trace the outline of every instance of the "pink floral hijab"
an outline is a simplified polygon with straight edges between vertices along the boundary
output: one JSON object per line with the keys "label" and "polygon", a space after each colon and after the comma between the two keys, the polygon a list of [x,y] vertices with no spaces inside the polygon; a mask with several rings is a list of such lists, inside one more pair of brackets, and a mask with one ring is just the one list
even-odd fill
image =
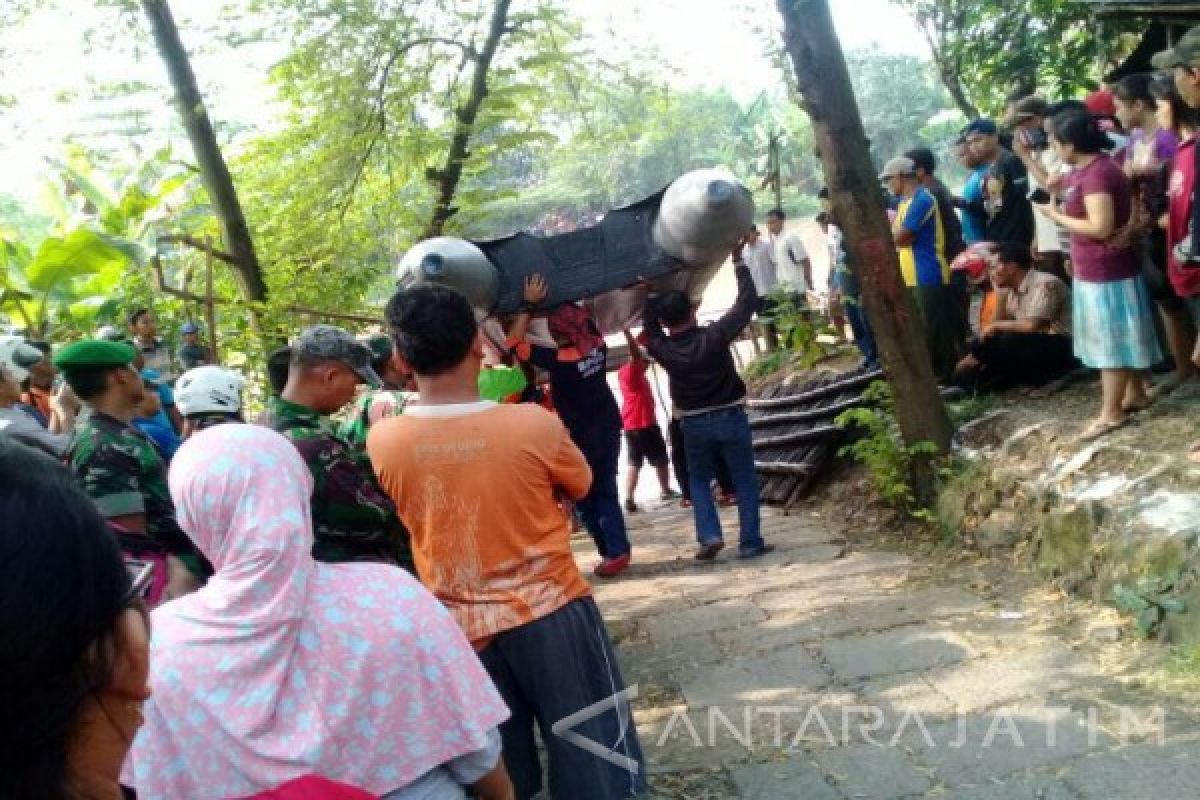
{"label": "pink floral hijab", "polygon": [[249,796],[307,774],[320,774],[382,795],[403,787],[439,765],[485,746],[487,732],[509,716],[507,709],[458,626],[436,599],[400,568],[373,564],[318,564],[311,559],[310,473],[292,445],[274,431],[251,425],[221,425],[189,438],[172,463],[169,482],[180,523],[213,565],[216,573],[203,590],[158,607],[152,614],[151,697],[144,710],[146,720],[126,764],[126,778],[142,798],[223,798]]}

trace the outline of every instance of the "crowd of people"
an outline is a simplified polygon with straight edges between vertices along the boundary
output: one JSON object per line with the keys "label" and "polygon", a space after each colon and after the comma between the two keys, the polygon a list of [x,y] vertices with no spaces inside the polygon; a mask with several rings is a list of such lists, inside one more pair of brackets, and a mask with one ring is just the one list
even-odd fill
{"label": "crowd of people", "polygon": [[[526,280],[522,310],[502,320],[506,341],[491,341],[464,295],[442,286],[405,287],[388,302],[380,333],[363,340],[331,324],[307,327],[265,359],[271,393],[262,414],[246,419],[243,375],[217,365],[196,324],[183,325],[177,352],[159,337],[152,309],[135,309],[126,327],[60,346],[18,335],[0,337],[0,596],[4,647],[0,647],[0,795],[17,800],[107,798],[443,798],[608,800],[646,792],[645,762],[611,640],[570,544],[576,518],[595,543],[597,579],[616,579],[634,563],[629,527],[640,471],[649,461],[663,501],[674,501],[669,462],[696,523],[696,561],[713,562],[726,546],[719,505],[737,503],[737,558],[756,559],[774,550],[763,538],[746,393],[730,348],[757,314],[773,347],[772,315],[779,297],[807,298],[815,289],[808,251],[776,208],[733,249],[738,296],[723,317],[703,326],[687,293],[647,291],[640,335],[626,330],[629,360],[618,372],[619,403],[608,383],[608,343],[583,305],[544,307],[551,288],[540,274]],[[1200,28],[1154,59],[1162,75],[1132,75],[1082,101],[1015,96],[1002,123],[976,118],[963,130],[955,151],[970,175],[959,196],[939,181],[933,152],[919,147],[887,161],[881,172],[903,279],[922,318],[935,375],[966,388],[1052,387],[1086,366],[1102,374],[1101,408],[1083,438],[1101,437],[1198,375],[1200,306],[1196,132],[1200,125]],[[830,313],[838,327],[848,323],[867,370],[879,359],[828,191],[818,222],[828,242]],[[648,374],[652,362],[667,373],[671,406],[665,438]],[[603,755],[558,735],[565,719]],[[629,468],[623,503],[618,478],[623,435]],[[1149,374],[1169,356],[1174,372],[1154,385]]]}
{"label": "crowd of people", "polygon": [[[504,320],[509,338],[498,347],[486,337],[467,298],[450,288],[424,285],[396,292],[381,322],[386,332],[362,340],[331,324],[307,327],[265,359],[271,395],[252,422],[243,411],[244,376],[215,364],[191,324],[175,354],[158,335],[152,310],[136,309],[124,333],[110,328],[56,348],[17,336],[0,337],[0,501],[6,520],[39,519],[0,531],[0,603],[5,619],[0,734],[9,745],[0,768],[0,795],[43,800],[90,798],[465,798],[620,798],[646,791],[645,763],[612,643],[570,543],[576,513],[602,557],[594,575],[613,579],[629,568],[634,554],[624,513],[636,513],[637,472],[647,460],[657,472],[661,500],[673,502],[667,448],[647,374],[652,360],[666,370],[671,389],[673,456],[697,524],[697,561],[713,561],[725,546],[717,505],[738,503],[738,558],[757,558],[774,549],[763,539],[745,390],[729,348],[762,305],[740,244],[734,254],[739,291],[733,307],[712,325],[700,326],[684,292],[648,293],[642,335],[626,332],[631,357],[619,374],[622,405],[607,384],[608,346],[582,305],[542,308],[550,288],[540,275],[527,281],[523,311]],[[559,722],[606,701],[611,707],[571,726],[575,733],[602,746],[605,758],[557,734]],[[631,469],[623,509],[617,479],[623,430]],[[534,318],[544,319],[549,341],[530,331]]]}
{"label": "crowd of people", "polygon": [[[1052,100],[1037,94],[1012,97],[1004,120],[974,119],[962,130],[954,152],[969,174],[961,194],[955,197],[935,178],[936,161],[927,149],[915,149],[887,161],[879,177],[889,191],[891,224],[904,279],[923,322],[936,378],[969,389],[1027,388],[1048,393],[1088,369],[1101,375],[1101,408],[1080,437],[1090,441],[1124,426],[1156,399],[1195,379],[1200,358],[1195,332],[1200,318],[1200,255],[1193,251],[1196,122],[1200,107],[1200,30],[1155,58],[1156,74],[1131,74],[1083,99]],[[1153,371],[1172,373],[1154,384]]]}

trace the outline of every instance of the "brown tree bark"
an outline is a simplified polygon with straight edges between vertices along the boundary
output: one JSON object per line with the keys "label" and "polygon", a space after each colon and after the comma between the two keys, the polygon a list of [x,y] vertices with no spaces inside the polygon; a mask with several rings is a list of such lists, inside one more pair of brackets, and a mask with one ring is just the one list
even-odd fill
{"label": "brown tree bark", "polygon": [[455,128],[446,157],[441,167],[429,171],[436,188],[436,197],[431,219],[422,236],[423,239],[442,235],[447,222],[457,211],[453,202],[461,177],[464,164],[469,154],[469,147],[476,119],[487,94],[487,81],[492,61],[503,38],[510,30],[507,23],[511,0],[495,0],[487,35],[482,47],[472,54],[473,68],[470,88],[467,96],[455,111]]}
{"label": "brown tree bark", "polygon": [[166,66],[180,116],[194,152],[201,175],[219,221],[226,252],[246,300],[254,304],[263,304],[267,301],[268,290],[231,174],[220,150],[208,112],[167,0],[142,0],[141,5],[151,25],[156,46]]}
{"label": "brown tree bark", "polygon": [[[861,284],[863,303],[881,353],[885,372],[894,394],[897,420],[906,445],[931,441],[942,454],[949,451],[952,428],[934,378],[921,319],[902,280],[880,188],[839,39],[836,35],[827,0],[776,0],[784,22],[784,44],[793,66],[804,106],[811,120],[835,214],[843,229],[851,267]],[[927,506],[933,499],[937,477],[932,459],[920,456],[915,463],[914,488],[918,502]]]}

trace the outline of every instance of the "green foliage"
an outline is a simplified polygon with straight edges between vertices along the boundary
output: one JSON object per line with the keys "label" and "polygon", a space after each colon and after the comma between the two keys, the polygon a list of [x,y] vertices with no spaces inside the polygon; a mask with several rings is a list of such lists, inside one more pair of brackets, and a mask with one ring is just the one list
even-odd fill
{"label": "green foliage", "polygon": [[42,197],[50,215],[36,215],[19,208],[0,216],[0,311],[11,323],[40,335],[87,332],[102,321],[117,321],[126,304],[151,305],[148,279],[142,270],[154,245],[157,210],[185,184],[187,177],[165,167],[169,155],[164,152],[120,176],[97,171],[87,154],[75,147],[58,165],[58,177],[43,187]]}
{"label": "green foliage", "polygon": [[838,427],[855,429],[858,434],[857,439],[839,450],[839,456],[849,457],[865,465],[870,475],[873,486],[886,504],[913,517],[928,520],[931,512],[917,507],[913,485],[912,470],[914,459],[923,456],[937,456],[937,446],[930,442],[921,442],[905,448],[895,417],[895,403],[891,388],[885,381],[875,381],[864,393],[863,397],[869,406],[845,411],[835,419]]}
{"label": "green foliage", "polygon": [[1099,85],[1098,65],[1121,49],[1113,46],[1123,31],[1137,30],[1142,23],[1137,20],[1099,23],[1093,16],[1090,4],[1073,0],[1027,0],[1017,11],[1009,0],[892,0],[910,13],[929,41],[938,71],[962,112],[972,116],[976,111],[996,115],[1003,111],[1006,95],[1015,89],[1030,94],[1036,89],[1053,98],[1070,97]]}
{"label": "green foliage", "polygon": [[979,393],[974,393],[957,402],[947,404],[947,410],[950,416],[952,424],[955,429],[967,423],[984,415],[996,407],[997,399],[995,395]]}
{"label": "green foliage", "polygon": [[791,361],[791,353],[782,349],[761,355],[746,366],[745,375],[752,380],[757,380],[775,374],[789,365]]}
{"label": "green foliage", "polygon": [[798,302],[800,298],[795,293],[780,289],[769,294],[773,304],[771,310],[760,315],[760,319],[773,322],[777,329],[781,344],[789,351],[794,362],[802,369],[810,368],[828,355],[827,351],[818,341],[818,326],[814,321],[816,317],[815,313]]}
{"label": "green foliage", "polygon": [[1137,579],[1132,586],[1125,584],[1118,584],[1112,591],[1117,608],[1133,616],[1136,629],[1141,636],[1148,637],[1155,633],[1168,613],[1180,614],[1187,610],[1184,601],[1172,593],[1179,578],[1177,574],[1159,576],[1143,576]]}

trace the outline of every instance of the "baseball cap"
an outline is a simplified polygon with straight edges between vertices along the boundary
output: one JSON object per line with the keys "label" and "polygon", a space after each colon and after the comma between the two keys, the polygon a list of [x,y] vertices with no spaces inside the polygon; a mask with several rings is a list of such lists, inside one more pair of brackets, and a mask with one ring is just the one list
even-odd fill
{"label": "baseball cap", "polygon": [[1200,25],[1190,29],[1176,42],[1175,46],[1154,55],[1151,61],[1153,68],[1161,70],[1168,70],[1180,66],[1191,66],[1200,64]]}
{"label": "baseball cap", "polygon": [[382,386],[382,381],[372,367],[373,353],[370,348],[356,340],[348,331],[332,325],[318,324],[303,330],[292,345],[293,352],[303,357],[314,360],[338,361],[350,368],[362,381],[375,388]]}
{"label": "baseball cap", "polygon": [[22,336],[2,336],[0,340],[0,368],[18,383],[23,381],[28,377],[29,369],[43,360],[44,354],[38,349],[29,344]]}
{"label": "baseball cap", "polygon": [[994,135],[998,133],[998,128],[995,122],[989,118],[977,118],[969,123],[962,131],[962,135],[966,137],[972,134],[990,135]]}
{"label": "baseball cap", "polygon": [[1031,95],[1021,99],[1012,107],[1012,121],[1019,122],[1032,118],[1047,116],[1049,104],[1045,98],[1037,95]]}
{"label": "baseball cap", "polygon": [[1112,117],[1116,115],[1116,108],[1114,95],[1111,91],[1102,89],[1092,92],[1086,96],[1084,102],[1089,112],[1095,115]]}
{"label": "baseball cap", "polygon": [[882,171],[879,176],[880,180],[885,180],[892,177],[901,176],[910,176],[916,174],[916,166],[912,159],[902,156],[890,159],[884,166]]}
{"label": "baseball cap", "polygon": [[193,322],[185,322],[180,329],[181,334],[195,334],[199,332],[199,327]]}

